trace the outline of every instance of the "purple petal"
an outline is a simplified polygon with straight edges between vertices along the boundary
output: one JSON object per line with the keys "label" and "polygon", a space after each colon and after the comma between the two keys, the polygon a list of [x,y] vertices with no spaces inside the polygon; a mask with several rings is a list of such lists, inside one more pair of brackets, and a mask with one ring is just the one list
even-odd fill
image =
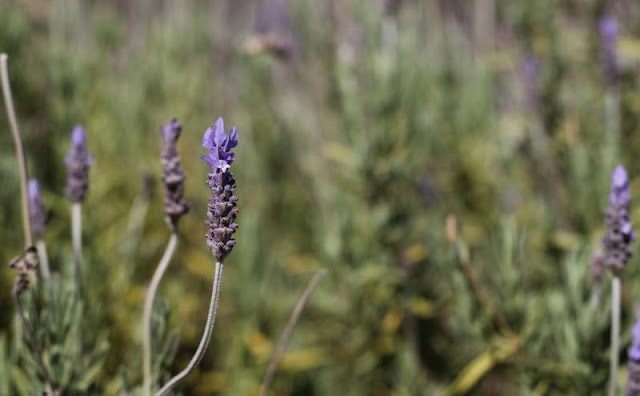
{"label": "purple petal", "polygon": [[215,144],[219,147],[223,147],[226,139],[226,133],[224,129],[224,121],[222,117],[219,117],[214,126],[214,140]]}
{"label": "purple petal", "polygon": [[229,132],[227,141],[226,150],[228,150],[237,146],[238,142],[238,135],[237,128],[233,126]]}
{"label": "purple petal", "polygon": [[209,126],[205,132],[202,142],[203,147],[211,151],[216,149],[216,146],[213,137],[213,127]]}
{"label": "purple petal", "polygon": [[626,171],[622,165],[617,165],[614,170],[612,174],[612,187],[615,189],[625,189],[628,183],[628,176]]}
{"label": "purple petal", "polygon": [[207,155],[202,155],[201,157],[213,171],[217,166],[219,160],[211,158],[211,156]]}
{"label": "purple petal", "polygon": [[38,182],[34,179],[30,179],[28,182],[28,194],[29,200],[34,201],[39,200],[40,198],[40,191]]}
{"label": "purple petal", "polygon": [[219,158],[224,161],[229,163],[230,165],[235,159],[235,153],[228,152],[224,152],[224,151],[219,153]]}
{"label": "purple petal", "polygon": [[76,146],[85,147],[87,138],[85,129],[80,125],[76,125],[73,129],[71,134],[71,138],[72,144]]}

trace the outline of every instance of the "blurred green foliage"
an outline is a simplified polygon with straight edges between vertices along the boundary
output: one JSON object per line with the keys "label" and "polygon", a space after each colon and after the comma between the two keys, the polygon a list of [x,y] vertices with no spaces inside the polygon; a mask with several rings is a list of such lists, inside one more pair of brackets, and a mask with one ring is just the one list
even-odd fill
{"label": "blurred green foliage", "polygon": [[[216,328],[208,354],[183,387],[184,394],[256,395],[276,343],[301,291],[317,268],[329,269],[297,326],[270,392],[274,395],[601,395],[607,380],[609,290],[606,276],[600,306],[591,306],[590,254],[601,242],[610,172],[617,161],[625,164],[632,177],[632,194],[638,194],[640,104],[637,67],[640,56],[640,5],[619,1],[621,82],[617,88],[604,86],[596,21],[607,11],[604,1],[402,1],[387,11],[375,0],[323,1],[275,1],[127,1],[0,0],[0,51],[9,54],[11,78],[31,175],[40,180],[51,216],[46,237],[53,271],[63,271],[71,261],[69,206],[64,196],[64,160],[70,129],[78,122],[88,129],[90,151],[96,159],[83,221],[88,298],[84,305],[86,333],[110,346],[100,372],[88,379],[96,394],[134,393],[141,380],[140,322],[144,290],[170,234],[163,222],[161,189],[149,192],[149,179],[160,183],[160,125],[177,116],[184,128],[179,147],[187,177],[186,195],[193,207],[180,226],[180,246],[161,287],[162,308],[157,320],[167,358],[174,355],[174,328],[180,338],[169,373],[183,369],[197,345],[205,321],[213,263],[205,243],[206,167],[199,158],[204,129],[220,115],[241,131],[235,172],[240,202],[238,245],[227,261]],[[1,262],[21,252],[18,176],[5,111],[0,112]],[[32,363],[22,361],[10,292],[13,273],[4,268],[0,278],[0,394],[27,394],[22,379]],[[628,344],[640,273],[635,258],[624,277],[623,346]],[[540,107],[527,108],[520,62],[530,53],[540,62]],[[605,97],[614,90],[619,97],[620,129],[615,133],[605,130]],[[459,263],[467,259],[489,299],[488,308],[479,301]],[[494,322],[491,310],[503,317],[510,331],[506,335]],[[446,219],[452,214],[461,225],[447,230]],[[536,149],[540,131],[547,144]]]}

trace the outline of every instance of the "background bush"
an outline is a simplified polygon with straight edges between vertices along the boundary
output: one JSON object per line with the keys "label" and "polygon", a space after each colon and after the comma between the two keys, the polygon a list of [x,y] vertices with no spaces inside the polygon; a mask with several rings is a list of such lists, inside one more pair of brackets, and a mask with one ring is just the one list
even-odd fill
{"label": "background bush", "polygon": [[[632,178],[632,194],[637,197],[640,163],[633,153],[640,147],[639,122],[640,5],[633,2],[575,1],[289,1],[122,1],[0,0],[0,50],[9,54],[11,77],[31,175],[40,179],[51,218],[45,239],[54,271],[71,262],[69,211],[64,194],[64,159],[72,126],[82,122],[88,130],[90,151],[96,158],[84,217],[85,255],[90,298],[84,309],[94,318],[92,333],[107,333],[110,351],[94,388],[105,394],[119,394],[140,382],[140,319],[144,290],[170,234],[163,221],[160,182],[160,125],[177,116],[184,128],[179,147],[187,176],[186,195],[193,207],[180,226],[181,245],[159,292],[171,312],[169,327],[176,329],[180,339],[171,371],[182,369],[196,348],[204,321],[214,263],[205,245],[206,167],[200,159],[202,133],[219,115],[241,132],[235,172],[240,200],[238,246],[228,259],[213,344],[198,371],[187,379],[184,394],[255,395],[283,327],[307,281],[318,268],[329,269],[298,324],[272,388],[273,395],[453,395],[601,395],[607,380],[608,282],[600,309],[590,307],[589,256],[601,243],[610,173],[616,163],[624,163]],[[5,111],[0,112],[0,239],[0,260],[6,262],[21,251],[18,179]],[[604,83],[598,20],[609,11],[620,17],[620,81],[615,89]],[[459,265],[466,260],[475,271],[495,311],[502,315],[514,334],[502,334],[478,300]],[[14,311],[10,295],[13,272],[0,270],[0,339],[10,344]],[[639,272],[635,258],[624,275],[623,347],[628,345]],[[527,82],[521,67],[527,56],[535,56],[539,66],[539,105],[527,105]],[[605,127],[605,96],[614,89],[620,94],[620,130],[614,134]],[[11,373],[11,350],[0,340],[0,372]],[[0,394],[18,392],[12,374],[0,375]],[[274,37],[289,45],[287,54],[256,45]],[[447,240],[446,218],[458,221],[458,240]]]}

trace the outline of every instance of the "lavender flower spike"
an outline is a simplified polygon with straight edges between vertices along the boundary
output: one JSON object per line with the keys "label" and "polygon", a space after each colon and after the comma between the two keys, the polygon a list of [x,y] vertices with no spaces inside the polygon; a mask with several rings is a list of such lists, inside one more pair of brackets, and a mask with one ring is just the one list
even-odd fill
{"label": "lavender flower spike", "polygon": [[84,200],[88,191],[88,177],[90,165],[93,163],[93,159],[89,154],[87,148],[87,138],[85,129],[81,126],[77,124],[72,131],[71,136],[71,145],[68,156],[65,159],[65,164],[67,167],[67,184],[66,193],[68,197],[72,202],[79,203]]}
{"label": "lavender flower spike", "polygon": [[626,171],[623,166],[617,165],[612,174],[612,180],[611,191],[609,194],[609,200],[610,206],[606,213],[607,223],[607,229],[606,234],[603,240],[605,248],[606,260],[606,264],[617,277],[626,265],[631,255],[630,243],[635,239],[635,233],[632,229],[629,210],[630,202],[630,193],[628,176]]}
{"label": "lavender flower spike", "polygon": [[206,224],[210,227],[207,236],[207,244],[218,262],[222,262],[236,244],[235,239],[231,238],[238,226],[234,221],[239,211],[235,208],[238,198],[233,195],[236,181],[230,170],[230,166],[236,157],[230,150],[238,145],[238,134],[235,127],[225,132],[223,119],[219,118],[214,125],[206,130],[202,143],[204,147],[208,149],[208,154],[201,156],[209,166],[211,170],[208,176],[208,184],[213,196],[209,198],[208,211],[208,220]]}
{"label": "lavender flower spike", "polygon": [[202,144],[208,150],[208,154],[201,156],[209,166],[211,171],[208,175],[208,185],[211,189],[212,195],[209,200],[206,225],[210,228],[207,234],[207,243],[216,260],[211,298],[209,305],[205,327],[199,346],[186,368],[172,378],[157,392],[155,396],[165,396],[199,364],[206,350],[213,331],[217,309],[224,264],[224,260],[235,245],[236,241],[231,238],[238,226],[234,222],[238,212],[236,208],[237,197],[233,195],[236,182],[229,168],[236,156],[230,150],[238,145],[238,135],[235,126],[227,133],[224,129],[223,119],[219,118],[214,125],[206,130]]}
{"label": "lavender flower spike", "polygon": [[164,203],[166,218],[164,218],[174,232],[177,228],[178,222],[181,217],[188,212],[189,206],[184,200],[184,182],[186,176],[181,166],[180,157],[177,151],[176,146],[177,141],[180,136],[182,128],[178,120],[174,118],[162,128],[162,133],[164,144],[162,153],[163,179],[165,186],[165,194]]}
{"label": "lavender flower spike", "polygon": [[42,199],[38,182],[34,178],[28,181],[27,189],[28,193],[29,208],[30,220],[33,237],[36,241],[42,239],[46,226],[47,216]]}
{"label": "lavender flower spike", "polygon": [[609,15],[602,18],[599,24],[599,31],[601,39],[602,47],[604,54],[604,77],[607,84],[614,85],[617,81],[619,72],[617,50],[617,40],[619,32],[619,26],[617,20],[612,16]]}
{"label": "lavender flower spike", "polygon": [[625,395],[628,396],[640,396],[640,320],[634,326],[632,330],[632,340],[630,348],[628,350],[628,355],[629,359],[628,364],[628,376],[627,387]]}

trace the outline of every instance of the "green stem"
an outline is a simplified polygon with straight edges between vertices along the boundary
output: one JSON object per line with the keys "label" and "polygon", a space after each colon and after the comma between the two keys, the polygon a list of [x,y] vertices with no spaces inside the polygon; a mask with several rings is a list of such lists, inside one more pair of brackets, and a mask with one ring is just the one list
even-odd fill
{"label": "green stem", "polygon": [[152,384],[152,360],[151,362],[152,349],[151,322],[154,302],[159,285],[165,272],[176,249],[178,239],[176,232],[172,233],[164,253],[154,273],[150,284],[146,294],[143,317],[143,396],[150,396]]}
{"label": "green stem", "polygon": [[39,263],[41,270],[42,278],[46,280],[50,278],[50,270],[47,251],[46,249],[46,245],[43,239],[39,239],[36,243],[39,259]]}
{"label": "green stem", "polygon": [[25,246],[27,248],[33,245],[32,241],[27,190],[27,171],[21,137],[16,116],[10,87],[8,69],[8,56],[3,53],[0,56],[0,77],[5,104],[9,121],[13,135],[15,148],[18,164],[18,168],[20,181],[24,238]]}
{"label": "green stem", "polygon": [[82,225],[82,203],[78,202],[73,202],[71,208],[72,232],[72,241],[74,260],[74,272],[77,286],[80,291],[82,288]]}
{"label": "green stem", "polygon": [[211,299],[205,327],[203,335],[197,350],[189,363],[185,369],[171,379],[157,392],[155,396],[164,396],[190,373],[195,368],[202,358],[208,346],[214,325],[218,303],[220,286],[223,272],[223,262],[216,262]]}
{"label": "green stem", "polygon": [[614,274],[612,280],[611,327],[610,377],[608,396],[616,396],[616,387],[618,367],[619,338],[620,326],[620,305],[621,283],[620,277]]}

